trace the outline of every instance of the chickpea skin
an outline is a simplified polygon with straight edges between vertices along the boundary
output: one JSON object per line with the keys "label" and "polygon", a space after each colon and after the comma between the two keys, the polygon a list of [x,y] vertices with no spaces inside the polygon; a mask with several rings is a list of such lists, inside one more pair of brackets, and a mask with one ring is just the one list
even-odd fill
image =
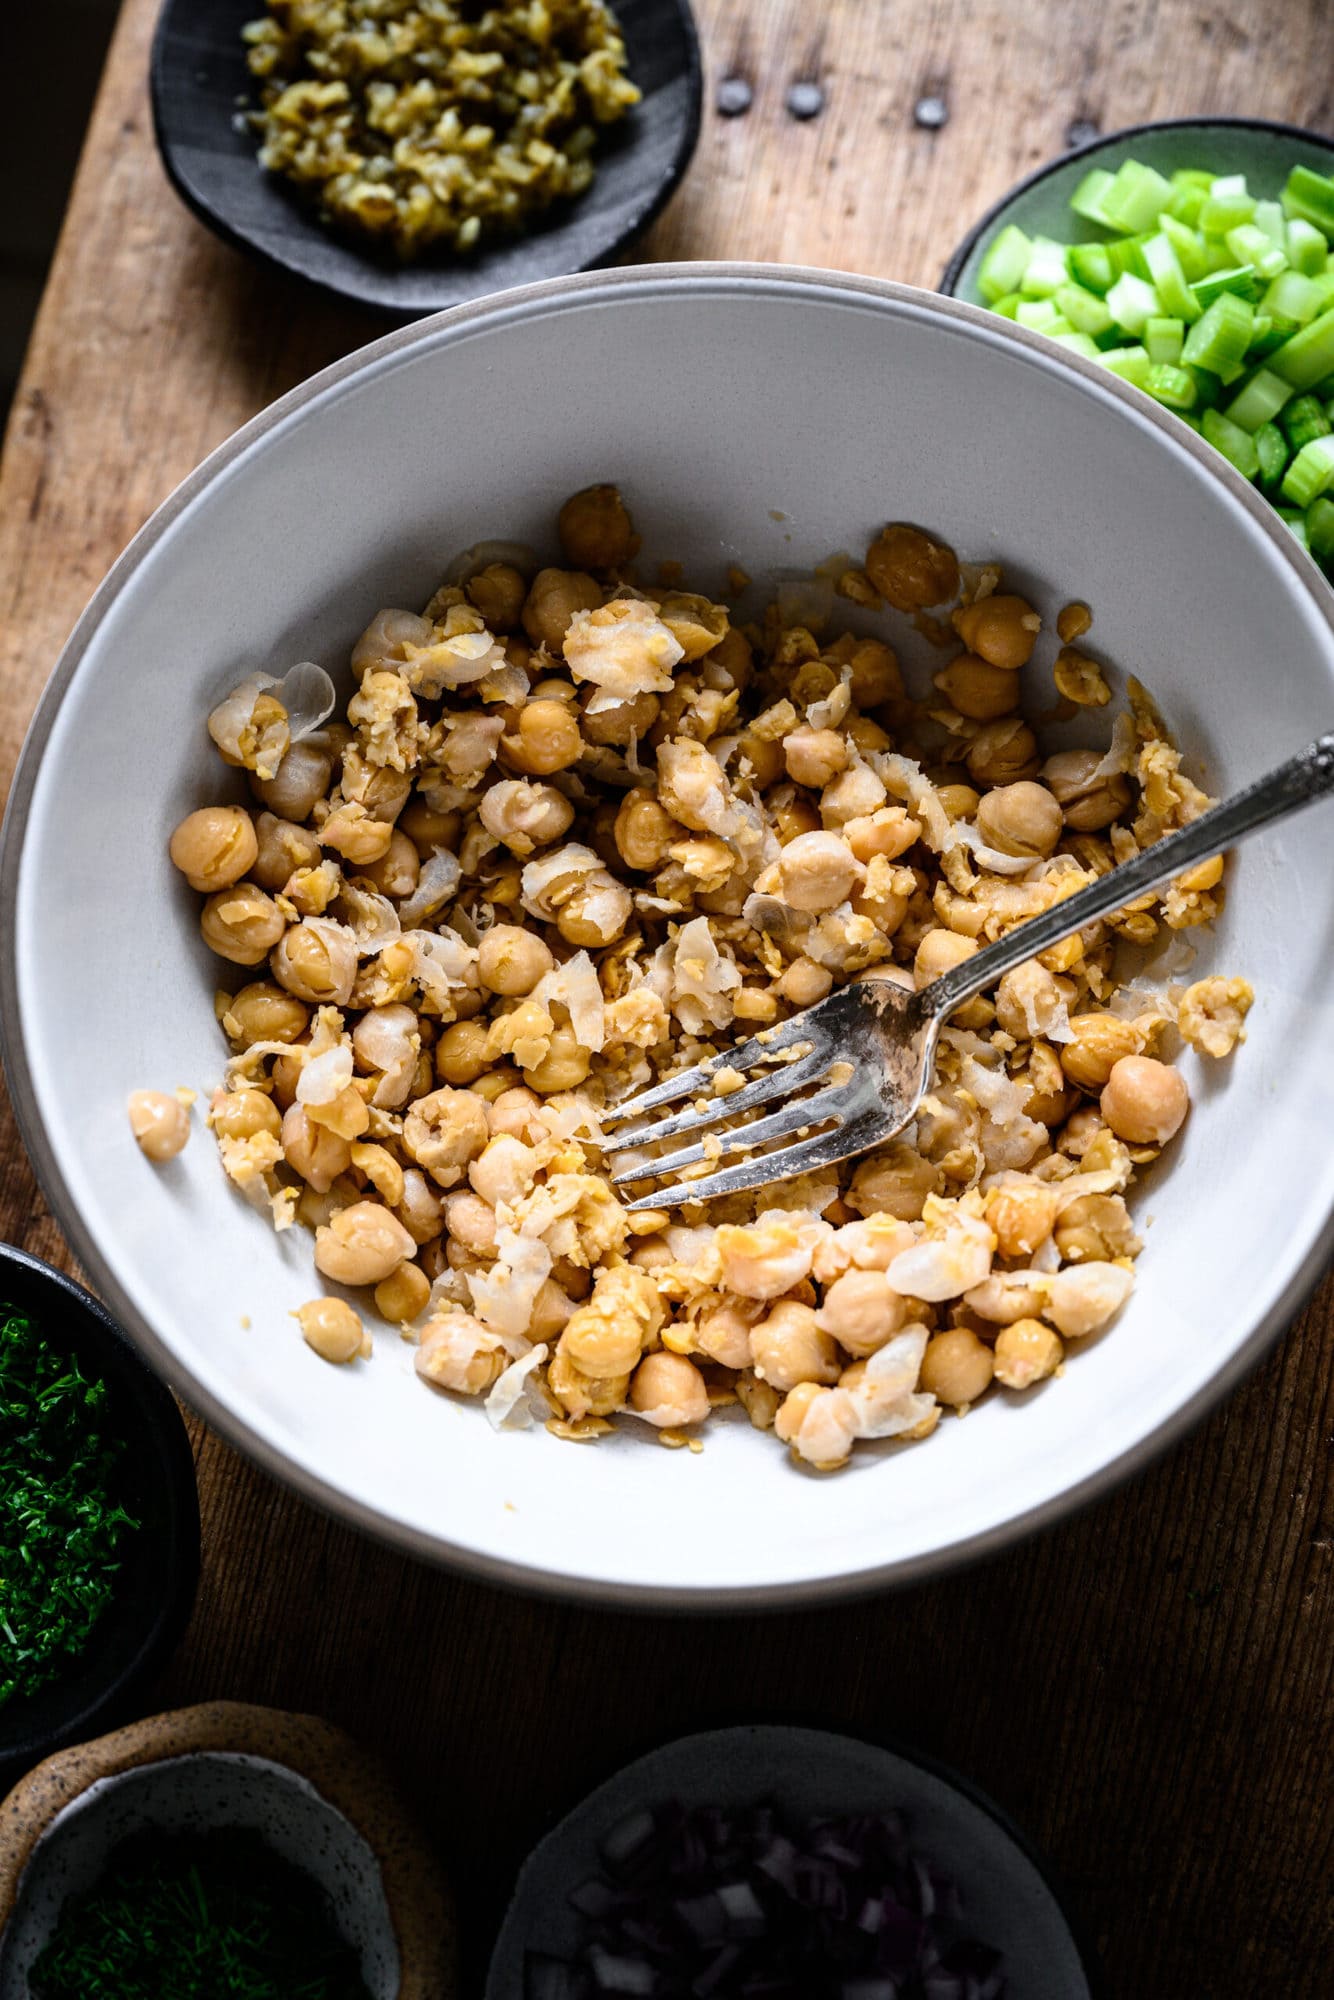
{"label": "chickpea skin", "polygon": [[337,1212],[326,1226],[317,1229],[314,1260],[321,1273],[335,1282],[350,1286],[375,1285],[389,1276],[401,1263],[411,1258],[416,1247],[407,1229],[389,1210],[376,1201],[358,1201]]}
{"label": "chickpea skin", "polygon": [[369,1352],[370,1344],[359,1316],[347,1302],[333,1297],[321,1297],[298,1308],[291,1316],[297,1319],[306,1342],[320,1357],[333,1364],[345,1364]]}
{"label": "chickpea skin", "polygon": [[661,1427],[686,1425],[707,1420],[710,1408],[706,1383],[698,1368],[686,1357],[664,1350],[645,1356],[633,1374],[628,1399],[630,1407],[649,1422]]}
{"label": "chickpea skin", "polygon": [[478,949],[477,972],[483,986],[493,993],[507,997],[526,997],[555,964],[554,955],[539,935],[514,925],[497,924],[484,934]]}
{"label": "chickpea skin", "polygon": [[131,1094],[127,1108],[132,1131],[141,1150],[153,1163],[164,1163],[178,1155],[186,1144],[190,1135],[189,1109],[173,1094],[142,1089]]}
{"label": "chickpea skin", "polygon": [[1101,1112],[1115,1136],[1133,1145],[1162,1145],[1175,1136],[1190,1109],[1188,1088],[1178,1069],[1153,1058],[1129,1054],[1114,1063],[1100,1097]]}
{"label": "chickpea skin", "polygon": [[978,1400],[991,1382],[994,1370],[993,1351],[968,1328],[949,1328],[933,1336],[927,1345],[922,1362],[918,1387],[922,1392],[935,1395],[938,1401],[962,1411]]}
{"label": "chickpea skin", "polygon": [[255,861],[259,842],[249,815],[239,806],[209,806],[190,813],[175,829],[168,844],[170,857],[192,888],[208,894],[230,887],[248,873]]}

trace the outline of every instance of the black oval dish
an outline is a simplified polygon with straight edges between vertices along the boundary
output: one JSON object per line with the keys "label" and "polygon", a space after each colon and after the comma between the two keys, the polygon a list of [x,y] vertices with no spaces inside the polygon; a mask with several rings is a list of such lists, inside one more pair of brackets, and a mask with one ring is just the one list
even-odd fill
{"label": "black oval dish", "polygon": [[37,1319],[51,1343],[69,1349],[87,1372],[106,1380],[119,1427],[127,1438],[125,1502],[141,1525],[127,1540],[115,1595],[95,1627],[87,1653],[60,1679],[30,1698],[16,1697],[0,1708],[0,1795],[25,1771],[57,1748],[125,1719],[136,1691],[158,1671],[180,1639],[191,1613],[199,1571],[200,1533],[193,1456],[184,1423],[170,1391],[146,1367],[102,1305],[62,1273],[10,1245],[0,1244],[0,1299]]}
{"label": "black oval dish", "polygon": [[688,0],[618,0],[617,12],[628,50],[630,74],[643,93],[641,104],[602,137],[596,181],[588,191],[521,236],[467,257],[401,266],[359,250],[323,226],[287,184],[258,166],[256,138],[243,121],[242,100],[253,101],[254,83],[246,66],[240,29],[263,12],[263,0],[164,0],[151,59],[151,91],[156,138],[168,175],[189,208],[224,240],[322,288],[405,321],[513,286],[607,265],[651,224],[685,173],[698,139],[702,88],[699,45]]}
{"label": "black oval dish", "polygon": [[[1018,200],[1076,162],[1087,168],[1098,164],[1098,156],[1110,151],[1123,152],[1130,143],[1170,143],[1174,134],[1197,135],[1201,142],[1207,132],[1261,134],[1328,157],[1323,170],[1329,171],[1328,158],[1334,155],[1334,141],[1319,132],[1276,121],[1232,116],[1201,115],[1140,123],[1103,135],[1060,154],[1017,182],[976,222],[952,254],[937,289],[946,296],[959,296],[960,280],[977,246],[1010,219],[1009,212]],[[1221,160],[1215,171],[1243,171],[1247,163],[1239,161],[1229,169]],[[1183,158],[1161,168],[1190,163]],[[1161,164],[1150,157],[1146,164]],[[968,292],[969,302],[979,302]]]}

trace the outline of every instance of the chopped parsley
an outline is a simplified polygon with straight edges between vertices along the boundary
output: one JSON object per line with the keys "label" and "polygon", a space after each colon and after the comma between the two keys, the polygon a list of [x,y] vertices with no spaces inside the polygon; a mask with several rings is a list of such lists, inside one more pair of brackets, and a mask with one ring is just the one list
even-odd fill
{"label": "chopped parsley", "polygon": [[74,1357],[55,1349],[32,1318],[0,1301],[0,1709],[13,1698],[30,1696],[58,1679],[81,1652],[112,1597],[127,1532],[139,1526],[116,1497],[125,1441],[109,1429],[110,1401],[106,1382],[84,1375]]}
{"label": "chopped parsley", "polygon": [[29,1981],[32,2000],[369,2000],[355,1949],[340,1935],[328,1897],[318,1882],[277,1855],[254,1831],[222,1830],[191,1836],[161,1832],[139,1835],[114,1851],[105,1874],[90,1890],[64,1904],[53,1936],[34,1963]]}

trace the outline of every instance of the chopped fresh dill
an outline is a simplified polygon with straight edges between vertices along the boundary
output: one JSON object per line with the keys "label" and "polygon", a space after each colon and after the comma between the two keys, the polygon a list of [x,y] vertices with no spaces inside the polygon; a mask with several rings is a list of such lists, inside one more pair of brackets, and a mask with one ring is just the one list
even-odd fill
{"label": "chopped fresh dill", "polygon": [[58,1679],[81,1652],[112,1597],[126,1533],[139,1526],[116,1496],[125,1441],[106,1429],[111,1412],[106,1382],[85,1375],[74,1358],[54,1348],[31,1317],[0,1301],[0,1632],[0,1709],[15,1696],[30,1696]]}
{"label": "chopped fresh dill", "polygon": [[31,2000],[369,2000],[356,1951],[340,1934],[328,1897],[318,1882],[277,1855],[254,1831],[228,1830],[189,1836],[163,1832],[140,1835],[114,1851],[104,1875],[89,1891],[63,1905],[54,1934],[32,1967]]}

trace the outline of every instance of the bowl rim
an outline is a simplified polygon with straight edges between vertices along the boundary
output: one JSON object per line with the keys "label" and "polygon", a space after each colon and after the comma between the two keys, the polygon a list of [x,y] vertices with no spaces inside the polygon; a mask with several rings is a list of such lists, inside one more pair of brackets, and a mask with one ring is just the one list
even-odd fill
{"label": "bowl rim", "polygon": [[[228,247],[289,280],[391,322],[410,323],[456,307],[424,308],[394,301],[375,288],[356,289],[291,262],[242,227],[188,177],[178,156],[178,138],[172,131],[166,83],[166,56],[181,0],[160,0],[149,56],[150,112],[155,145],[169,184],[188,211]],[[682,183],[698,148],[703,116],[704,69],[699,29],[690,0],[667,0],[679,22],[685,47],[686,104],[671,162],[627,221],[594,257],[577,265],[571,275],[602,269],[648,231]],[[394,272],[366,259],[366,269],[383,281],[392,280]],[[305,226],[319,236],[321,226],[313,216],[304,218]],[[485,287],[485,252],[476,267]],[[477,299],[498,295],[483,288]]]}
{"label": "bowl rim", "polygon": [[1334,1202],[1278,1297],[1233,1354],[1195,1395],[1117,1457],[1038,1504],[942,1549],[797,1583],[731,1584],[724,1589],[620,1581],[536,1567],[525,1561],[494,1557],[365,1506],[322,1476],[296,1464],[238,1418],[169,1350],[107,1265],[74,1202],[40,1118],[19,1008],[15,921],[24,826],[47,739],[84,653],[132,577],[197,498],[266,435],[324,394],[467,325],[580,300],[659,292],[821,294],[939,317],[1019,352],[1044,370],[1075,378],[1192,457],[1211,480],[1220,481],[1292,573],[1293,587],[1311,598],[1334,639],[1334,593],[1274,510],[1191,428],[1097,364],[979,306],[899,282],[812,267],[737,261],[631,265],[546,280],[474,300],[388,333],[297,385],[222,442],[162,503],[115,561],[74,627],[39,700],[22,749],[0,835],[0,1049],[20,1133],[53,1214],[81,1262],[107,1294],[144,1359],[238,1450],[323,1512],[412,1556],[497,1585],[557,1599],[655,1611],[752,1613],[857,1598],[938,1576],[1001,1551],[1105,1496],[1148,1466],[1208,1415],[1262,1359],[1318,1280],[1334,1248]]}
{"label": "bowl rim", "polygon": [[[0,1710],[0,1794],[19,1772],[113,1721],[128,1703],[131,1695],[163,1666],[182,1638],[192,1612],[200,1569],[200,1519],[193,1451],[185,1423],[168,1384],[103,1303],[65,1273],[15,1245],[0,1242],[0,1295],[5,1288],[7,1270],[18,1269],[41,1291],[50,1288],[75,1310],[90,1347],[109,1357],[107,1380],[132,1404],[161,1476],[168,1514],[168,1531],[153,1538],[162,1569],[159,1586],[147,1600],[138,1643],[108,1680],[93,1672],[76,1672],[70,1685],[77,1702],[62,1711],[63,1719],[44,1729],[23,1730],[21,1705],[16,1711],[20,1726],[16,1735],[7,1730],[8,1706]],[[96,1668],[98,1647],[91,1643],[80,1661],[84,1669]],[[60,1696],[62,1682],[51,1686],[52,1697]]]}
{"label": "bowl rim", "polygon": [[1263,132],[1320,147],[1334,157],[1334,137],[1283,121],[1232,115],[1195,114],[1178,118],[1136,122],[1092,139],[1050,158],[1016,182],[983,213],[954,250],[942,274],[938,288],[940,294],[955,299],[964,268],[980,241],[1002,222],[1007,211],[1020,197],[1070,164],[1146,135],[1178,130],[1227,128]]}

